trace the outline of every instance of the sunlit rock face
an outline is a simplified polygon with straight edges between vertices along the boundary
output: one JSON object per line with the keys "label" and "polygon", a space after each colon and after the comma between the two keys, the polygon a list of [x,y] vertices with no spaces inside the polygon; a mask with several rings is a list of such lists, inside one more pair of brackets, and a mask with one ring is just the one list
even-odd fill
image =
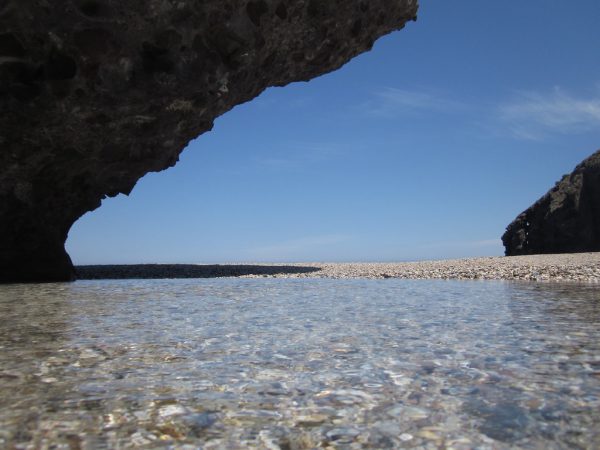
{"label": "sunlit rock face", "polygon": [[73,279],[74,271],[63,245],[72,224],[86,212],[97,208],[105,197],[130,192],[139,178],[151,171],[159,171],[174,165],[188,141],[211,129],[214,119],[238,104],[251,100],[266,88],[308,79],[338,68],[354,56],[371,48],[376,38],[399,28],[417,16],[417,0],[3,0],[0,4],[0,266],[0,281],[49,281]]}
{"label": "sunlit rock face", "polygon": [[519,215],[508,227],[502,238],[507,256],[514,255],[600,251],[600,151],[598,151],[578,165],[572,173],[563,177],[552,189],[528,209]]}

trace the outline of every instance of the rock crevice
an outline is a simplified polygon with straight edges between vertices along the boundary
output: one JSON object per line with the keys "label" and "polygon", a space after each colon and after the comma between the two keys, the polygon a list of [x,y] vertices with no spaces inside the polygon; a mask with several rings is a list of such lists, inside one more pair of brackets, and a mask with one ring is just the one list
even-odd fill
{"label": "rock crevice", "polygon": [[338,68],[357,54],[370,49],[375,39],[400,27],[417,16],[417,0],[143,0],[5,0],[0,9],[0,281],[49,281],[73,279],[74,271],[64,245],[70,227],[81,215],[100,206],[102,198],[130,192],[141,176],[173,166],[188,141],[211,129],[213,120],[236,105],[251,100],[269,86],[281,86],[294,81],[306,80]]}

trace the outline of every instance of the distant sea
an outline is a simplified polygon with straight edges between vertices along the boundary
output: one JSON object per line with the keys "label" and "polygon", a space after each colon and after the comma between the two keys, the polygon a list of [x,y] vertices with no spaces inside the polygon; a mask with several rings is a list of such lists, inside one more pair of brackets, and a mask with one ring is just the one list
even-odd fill
{"label": "distant sea", "polygon": [[409,280],[225,279],[82,281],[69,284],[0,285],[0,448],[262,448],[266,449],[339,448],[396,448],[426,446],[457,448],[600,448],[600,293],[594,285],[572,284]]}

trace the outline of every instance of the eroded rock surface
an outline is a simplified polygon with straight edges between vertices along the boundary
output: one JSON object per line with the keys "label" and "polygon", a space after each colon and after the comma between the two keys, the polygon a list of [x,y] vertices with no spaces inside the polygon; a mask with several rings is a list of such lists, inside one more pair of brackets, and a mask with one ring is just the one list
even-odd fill
{"label": "eroded rock surface", "polygon": [[371,48],[374,40],[416,18],[417,0],[5,0],[0,3],[0,237],[0,281],[72,280],[73,266],[63,247],[70,227],[81,215],[100,206],[102,198],[130,192],[139,178],[150,171],[160,171],[175,164],[182,149],[192,139],[211,129],[213,120],[236,105],[254,98],[268,86],[281,86],[293,81],[306,80],[337,68],[356,55]]}
{"label": "eroded rock surface", "polygon": [[600,252],[600,149],[576,167],[572,173],[563,177],[552,189],[528,209],[519,215],[508,227],[502,238],[507,256],[533,254],[588,252]]}

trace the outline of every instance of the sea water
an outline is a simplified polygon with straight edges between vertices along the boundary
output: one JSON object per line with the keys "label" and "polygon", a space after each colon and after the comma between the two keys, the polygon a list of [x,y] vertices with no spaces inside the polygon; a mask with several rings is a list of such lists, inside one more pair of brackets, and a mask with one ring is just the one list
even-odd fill
{"label": "sea water", "polygon": [[600,293],[595,285],[487,282],[372,280],[213,279],[195,280],[84,281],[68,284],[0,286],[0,447],[29,449],[130,448],[236,449],[383,448],[600,448]]}

